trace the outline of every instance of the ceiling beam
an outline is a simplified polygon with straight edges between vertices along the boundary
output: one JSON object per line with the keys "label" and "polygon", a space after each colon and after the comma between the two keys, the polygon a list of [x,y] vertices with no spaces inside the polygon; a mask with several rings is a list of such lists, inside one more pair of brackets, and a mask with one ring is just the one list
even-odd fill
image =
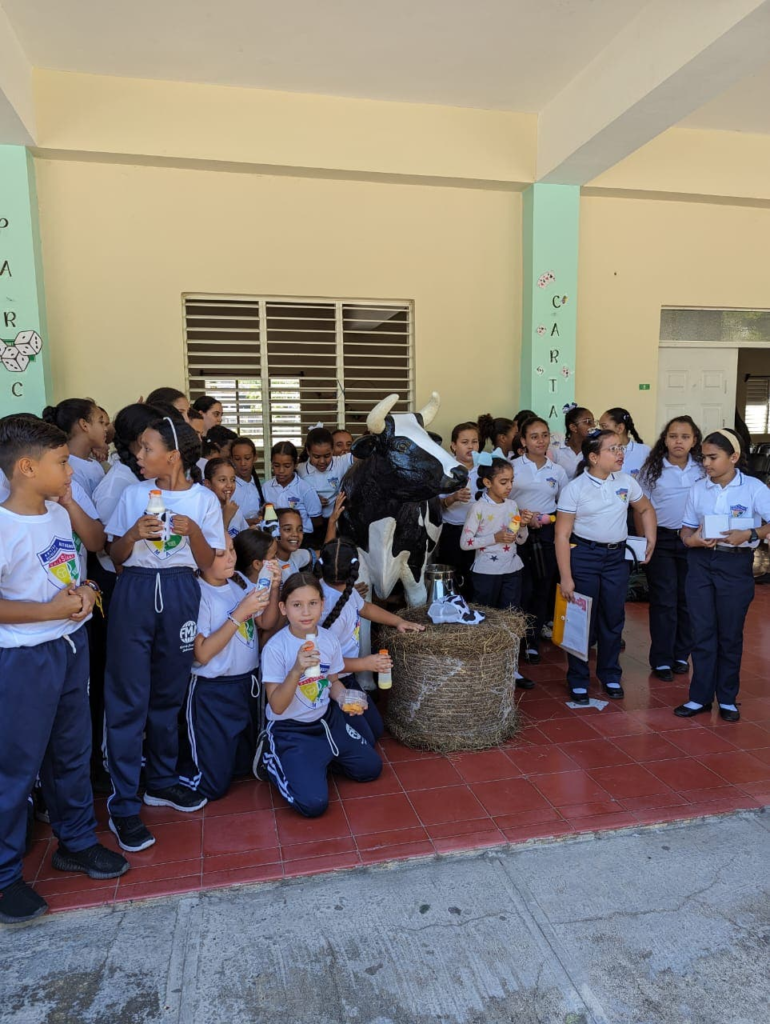
{"label": "ceiling beam", "polygon": [[564,184],[585,184],[767,62],[770,51],[770,0],[653,0],[539,113],[537,181]]}
{"label": "ceiling beam", "polygon": [[35,141],[35,115],[32,85],[32,67],[6,14],[0,5],[0,144],[32,145]]}

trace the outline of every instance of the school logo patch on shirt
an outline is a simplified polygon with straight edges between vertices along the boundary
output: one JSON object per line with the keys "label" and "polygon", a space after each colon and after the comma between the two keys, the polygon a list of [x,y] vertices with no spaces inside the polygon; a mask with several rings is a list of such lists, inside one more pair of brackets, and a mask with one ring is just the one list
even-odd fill
{"label": "school logo patch on shirt", "polygon": [[735,518],[739,518],[745,516],[746,512],[748,511],[748,507],[738,504],[736,505],[730,505],[730,511],[731,517]]}
{"label": "school logo patch on shirt", "polygon": [[76,546],[72,537],[65,539],[56,536],[47,549],[37,553],[38,560],[54,586],[58,589],[65,589],[71,586],[79,586],[80,578],[79,561]]}
{"label": "school logo patch on shirt", "polygon": [[615,492],[622,502],[627,503],[628,501],[628,488],[620,488]]}
{"label": "school logo patch on shirt", "polygon": [[170,557],[182,543],[184,539],[181,535],[171,534],[169,536],[158,540],[152,540],[146,539],[145,542],[152,551],[156,554],[159,559],[164,560]]}
{"label": "school logo patch on shirt", "polygon": [[[250,618],[240,624],[238,631],[235,635],[239,641],[248,647],[253,647],[256,633],[256,628],[253,618]],[[229,614],[233,614],[236,606],[235,605]]]}
{"label": "school logo patch on shirt", "polygon": [[555,478],[551,477],[547,477],[546,481],[554,490],[557,486],[557,481]]}
{"label": "school logo patch on shirt", "polygon": [[324,690],[328,689],[330,685],[329,679],[325,676],[329,672],[330,665],[320,664],[321,674],[313,677],[303,676],[297,688],[297,695],[300,700],[312,708],[318,707],[321,702]]}
{"label": "school logo patch on shirt", "polygon": [[631,476],[635,479],[638,477],[640,471],[638,468],[629,471]]}

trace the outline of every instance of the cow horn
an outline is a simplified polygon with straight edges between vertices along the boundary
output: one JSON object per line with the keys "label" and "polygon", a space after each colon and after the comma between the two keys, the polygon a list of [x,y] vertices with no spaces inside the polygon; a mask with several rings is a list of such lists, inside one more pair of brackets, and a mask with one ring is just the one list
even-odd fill
{"label": "cow horn", "polygon": [[428,403],[417,415],[422,415],[423,425],[427,427],[434,419],[440,407],[440,397],[438,393],[433,391]]}
{"label": "cow horn", "polygon": [[399,399],[399,394],[391,394],[377,404],[367,417],[367,427],[370,434],[378,434],[382,433],[385,427],[385,418]]}

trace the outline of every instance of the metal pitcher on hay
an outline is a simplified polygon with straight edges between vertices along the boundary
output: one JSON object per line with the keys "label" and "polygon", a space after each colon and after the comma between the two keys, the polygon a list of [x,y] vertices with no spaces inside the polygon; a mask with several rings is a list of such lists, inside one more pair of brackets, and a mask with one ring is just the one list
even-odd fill
{"label": "metal pitcher on hay", "polygon": [[450,565],[434,563],[427,566],[425,572],[425,581],[428,593],[427,602],[427,607],[436,602],[441,602],[451,599],[457,595],[455,588],[455,568]]}

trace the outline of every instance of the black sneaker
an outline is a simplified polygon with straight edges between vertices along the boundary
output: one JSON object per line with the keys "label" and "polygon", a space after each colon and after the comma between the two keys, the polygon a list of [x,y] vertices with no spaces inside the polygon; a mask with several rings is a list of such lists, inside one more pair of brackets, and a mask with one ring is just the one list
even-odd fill
{"label": "black sneaker", "polygon": [[151,806],[168,806],[185,813],[194,812],[204,807],[207,802],[207,798],[201,796],[189,788],[180,784],[177,784],[167,788],[153,791],[146,790],[143,799],[145,804]]}
{"label": "black sneaker", "polygon": [[143,823],[138,815],[124,816],[110,816],[109,827],[116,837],[121,848],[129,852],[138,852],[147,848],[155,843],[155,838]]}
{"label": "black sneaker", "polygon": [[267,734],[264,729],[258,737],[254,756],[252,764],[252,773],[257,780],[262,781],[269,781],[269,776],[264,764],[263,757],[265,751],[267,740]]}
{"label": "black sneaker", "polygon": [[97,843],[81,851],[70,851],[61,842],[53,855],[52,864],[55,869],[65,872],[83,872],[93,879],[108,879],[118,877],[128,871],[130,866],[127,860],[120,854]]}
{"label": "black sneaker", "polygon": [[23,879],[19,879],[0,891],[0,922],[7,924],[20,924],[34,919],[45,913],[48,909],[48,905],[45,900],[34,891]]}

